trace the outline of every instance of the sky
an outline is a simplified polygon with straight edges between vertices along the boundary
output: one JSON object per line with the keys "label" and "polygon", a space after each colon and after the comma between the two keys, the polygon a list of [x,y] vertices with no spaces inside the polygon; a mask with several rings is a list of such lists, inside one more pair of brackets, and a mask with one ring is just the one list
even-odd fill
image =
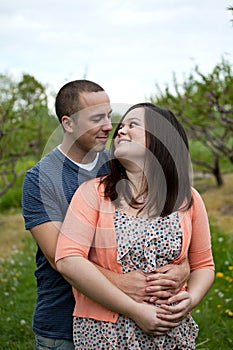
{"label": "sky", "polygon": [[17,79],[24,73],[31,74],[40,82],[56,93],[68,81],[85,78],[99,83],[109,95],[112,103],[125,103],[129,104],[141,102],[147,100],[157,92],[156,84],[163,90],[166,85],[172,86],[174,73],[179,83],[183,82],[197,64],[204,74],[209,74],[216,65],[220,63],[223,56],[232,63],[233,57],[233,14],[226,8],[233,4],[231,0],[89,0],[0,0],[0,74],[10,74]]}

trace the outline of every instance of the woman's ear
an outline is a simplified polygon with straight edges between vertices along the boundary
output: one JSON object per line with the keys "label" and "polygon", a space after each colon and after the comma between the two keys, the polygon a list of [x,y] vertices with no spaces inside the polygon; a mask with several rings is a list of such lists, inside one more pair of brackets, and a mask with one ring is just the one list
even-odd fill
{"label": "woman's ear", "polygon": [[73,130],[73,122],[71,118],[65,115],[61,118],[61,120],[62,126],[65,131],[69,133],[71,133]]}

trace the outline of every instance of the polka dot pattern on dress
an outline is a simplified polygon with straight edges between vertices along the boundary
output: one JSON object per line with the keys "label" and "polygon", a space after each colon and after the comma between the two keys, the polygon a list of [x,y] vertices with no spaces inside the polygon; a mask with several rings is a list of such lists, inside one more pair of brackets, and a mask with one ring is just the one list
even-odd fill
{"label": "polka dot pattern on dress", "polygon": [[[180,255],[182,244],[182,232],[179,221],[179,216],[177,212],[163,218],[146,219],[141,217],[130,216],[120,211],[115,211],[114,223],[118,247],[117,252],[117,259],[121,264],[124,273],[139,269],[145,272],[152,272],[156,268],[171,263]],[[198,332],[198,327],[190,314],[176,327],[170,330],[166,336],[157,336],[153,337],[146,334],[131,320],[120,314],[116,323],[111,323],[85,318],[74,317],[74,341],[76,350],[116,349],[123,350],[131,349],[132,350],[173,350],[177,347],[181,350],[195,350],[195,342]]]}

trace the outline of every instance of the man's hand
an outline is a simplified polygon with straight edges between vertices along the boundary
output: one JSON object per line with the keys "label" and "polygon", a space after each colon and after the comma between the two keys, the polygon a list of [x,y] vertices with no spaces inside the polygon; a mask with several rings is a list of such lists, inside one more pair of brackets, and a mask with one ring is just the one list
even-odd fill
{"label": "man's hand", "polygon": [[[147,274],[139,270],[129,272],[122,275],[118,275],[117,286],[128,295],[133,299],[138,302],[146,302],[155,303],[159,299],[167,299],[174,295],[178,293],[186,281],[189,277],[190,271],[188,261],[184,260],[180,265],[176,265],[170,264],[157,269],[154,273]],[[115,282],[116,285],[116,279]]]}
{"label": "man's hand", "polygon": [[146,288],[146,292],[151,295],[150,302],[152,303],[159,299],[166,299],[178,293],[184,284],[189,278],[190,274],[190,269],[189,265],[188,260],[183,260],[181,264],[177,265],[173,264],[166,265],[157,269],[156,269],[155,273],[149,274],[146,279],[149,284],[151,285]]}
{"label": "man's hand", "polygon": [[121,275],[117,275],[120,277],[119,278],[117,285],[120,289],[133,299],[138,302],[141,303],[145,301],[149,301],[150,297],[146,292],[146,287],[149,285],[146,280],[147,274],[146,274],[140,270],[136,270]]}
{"label": "man's hand", "polygon": [[166,276],[165,273],[159,272],[147,274],[139,270],[135,270],[121,275],[118,275],[114,283],[120,289],[133,299],[140,303],[145,302],[149,302],[154,303],[157,299],[162,298],[168,298],[173,295],[173,291],[177,290],[177,282],[172,280],[171,275]]}
{"label": "man's hand", "polygon": [[185,261],[179,265],[167,265],[163,267],[159,268],[153,273],[147,274],[141,271],[142,270],[137,270],[122,274],[107,270],[97,265],[96,266],[107,278],[121,290],[126,294],[139,303],[146,302],[155,303],[159,299],[167,299],[178,292],[181,288],[189,276],[189,265],[187,261]]}

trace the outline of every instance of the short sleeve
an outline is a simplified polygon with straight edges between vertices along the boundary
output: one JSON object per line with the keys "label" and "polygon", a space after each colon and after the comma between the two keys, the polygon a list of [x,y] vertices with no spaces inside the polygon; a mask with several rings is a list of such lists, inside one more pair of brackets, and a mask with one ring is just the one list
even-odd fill
{"label": "short sleeve", "polygon": [[[48,221],[58,221],[62,222],[64,215],[59,204],[58,198],[56,198],[56,194],[54,190],[54,187],[49,177],[45,176],[39,176],[39,170],[36,168],[27,172],[24,179],[22,195],[22,209],[23,215],[25,222],[25,228],[29,229],[35,226]],[[67,210],[67,205],[66,207],[64,210]]]}

